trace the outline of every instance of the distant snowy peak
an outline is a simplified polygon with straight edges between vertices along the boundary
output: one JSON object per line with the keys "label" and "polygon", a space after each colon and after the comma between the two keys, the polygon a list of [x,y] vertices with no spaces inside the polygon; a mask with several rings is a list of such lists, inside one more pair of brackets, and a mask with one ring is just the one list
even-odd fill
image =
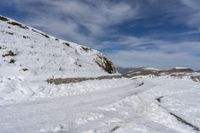
{"label": "distant snowy peak", "polygon": [[188,67],[175,67],[168,70],[173,70],[186,71],[193,72],[194,70]]}
{"label": "distant snowy peak", "polygon": [[175,67],[172,69],[189,69],[191,68],[185,67]]}
{"label": "distant snowy peak", "polygon": [[142,69],[147,70],[158,71],[161,70],[153,67],[152,67],[145,67]]}
{"label": "distant snowy peak", "polygon": [[6,17],[0,16],[0,54],[1,58],[0,63],[0,76],[24,76],[28,77],[33,76],[54,77],[87,77],[85,76],[91,77],[104,75],[113,74],[117,72],[112,62],[108,59],[101,53],[93,49],[74,43],[58,39],[45,33],[33,28]]}

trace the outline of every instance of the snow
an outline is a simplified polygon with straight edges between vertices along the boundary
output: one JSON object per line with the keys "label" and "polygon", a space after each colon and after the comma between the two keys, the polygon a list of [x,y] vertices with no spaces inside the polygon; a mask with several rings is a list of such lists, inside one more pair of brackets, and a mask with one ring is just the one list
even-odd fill
{"label": "snow", "polygon": [[[33,97],[18,103],[8,103],[1,105],[0,110],[1,115],[0,124],[1,132],[32,133],[42,132],[46,133],[51,132],[73,132],[88,133],[93,132],[104,133],[112,131],[118,133],[130,133],[134,132],[143,133],[161,132],[166,133],[193,133],[198,132],[177,120],[174,116],[170,115],[170,111],[187,121],[198,127],[200,126],[200,106],[199,102],[200,92],[200,84],[188,79],[175,79],[171,77],[164,76],[158,77],[151,77],[147,76],[145,77],[141,77],[137,79],[128,79],[124,78],[120,79],[100,80],[86,81],[78,83],[54,86],[56,85],[49,86]],[[156,99],[160,97],[164,97],[158,102]]]}
{"label": "snow", "polygon": [[[166,76],[139,76],[132,79],[123,78],[117,79],[91,80],[77,83],[73,83],[58,85],[49,84],[45,81],[49,78],[60,77],[58,78],[75,77],[95,77],[108,74],[98,66],[94,60],[99,52],[95,50],[84,51],[80,45],[62,40],[58,40],[51,36],[44,38],[45,33],[29,27],[26,29],[11,25],[6,22],[0,21],[0,54],[1,58],[0,63],[0,133],[80,133],[110,133],[114,132],[119,133],[194,133],[199,132],[200,124],[200,83],[192,81],[189,77],[199,75],[199,73],[191,73],[181,78]],[[4,56],[11,50],[15,54],[9,53],[13,56]],[[10,59],[14,59],[15,63],[9,63]],[[63,44],[64,43],[69,43],[70,47]],[[10,22],[15,21],[10,19]],[[147,68],[152,70],[153,68]]]}
{"label": "snow", "polygon": [[[0,65],[0,104],[13,103],[19,102],[28,99],[37,95],[46,97],[46,94],[43,94],[43,91],[50,92],[54,93],[51,89],[51,85],[47,84],[46,80],[51,78],[84,77],[95,77],[99,76],[110,75],[100,67],[96,62],[97,56],[103,56],[103,54],[97,51],[78,44],[58,39],[38,30],[24,25],[11,19],[7,18],[9,21],[4,21],[0,20],[0,58],[1,56]],[[14,62],[10,62],[12,59]],[[15,23],[17,24],[10,24]]]}
{"label": "snow", "polygon": [[174,67],[174,69],[190,69],[187,67]]}
{"label": "snow", "polygon": [[[10,56],[2,57],[2,60],[0,60],[0,77],[19,76],[23,77],[27,79],[27,77],[35,77],[39,76],[42,79],[46,79],[52,77],[52,76],[57,77],[82,77],[108,75],[102,68],[100,68],[94,60],[98,55],[102,55],[101,53],[93,49],[86,51],[82,48],[83,46],[70,42],[58,39],[56,40],[55,38],[35,29],[28,27],[28,29],[21,28],[15,25],[8,24],[8,22],[0,21],[0,45],[1,49],[0,56],[4,56],[6,54],[10,51],[14,52],[15,56]],[[14,59],[16,63],[9,63],[10,59]],[[28,71],[22,71],[25,67]],[[9,22],[16,22],[13,20],[9,20]],[[64,44],[65,43],[69,44],[69,46]]]}
{"label": "snow", "polygon": [[146,67],[142,69],[147,70],[149,70],[157,71],[161,70],[153,67]]}

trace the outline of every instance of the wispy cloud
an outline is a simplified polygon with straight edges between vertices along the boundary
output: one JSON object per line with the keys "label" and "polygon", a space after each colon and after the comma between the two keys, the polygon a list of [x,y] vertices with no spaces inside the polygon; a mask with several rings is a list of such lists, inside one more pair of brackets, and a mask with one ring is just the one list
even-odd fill
{"label": "wispy cloud", "polygon": [[123,23],[123,22],[133,18],[137,15],[137,11],[138,7],[136,6],[132,6],[125,2],[108,1],[104,0],[102,1],[98,1],[82,0],[84,1],[76,0],[66,0],[68,1],[61,0],[57,1],[53,0],[42,0],[44,1],[38,0],[13,0],[17,6],[19,11],[28,13],[30,17],[26,17],[24,21],[29,24],[35,27],[39,27],[42,29],[55,35],[81,43],[88,43],[92,44],[97,42],[95,39],[98,37],[105,36],[107,32],[109,32],[108,28],[117,24]]}
{"label": "wispy cloud", "polygon": [[13,16],[29,25],[36,27],[58,37],[96,48],[106,53],[117,65],[126,66],[161,66],[159,67],[168,66],[190,66],[196,68],[200,67],[199,61],[200,51],[200,2],[197,0],[128,0],[121,1],[117,0],[40,0],[12,0],[8,1],[4,1],[0,4],[11,7],[17,12]]}
{"label": "wispy cloud", "polygon": [[115,62],[117,65],[126,67],[128,66],[133,67],[131,66],[139,67],[144,66],[153,67],[164,68],[178,66],[182,66],[191,67],[197,69],[199,69],[200,65],[199,67],[200,58],[198,57],[196,57],[186,53],[169,53],[171,54],[164,53],[160,51],[154,52],[156,51],[149,53],[151,52],[143,51],[137,51],[133,50],[125,51],[121,50],[123,51],[113,51],[113,53],[107,53]]}
{"label": "wispy cloud", "polygon": [[134,66],[140,67],[143,66],[167,68],[167,67],[184,66],[191,67],[197,69],[199,69],[200,65],[199,63],[200,59],[200,54],[198,54],[200,50],[200,42],[196,41],[180,41],[180,42],[168,40],[169,41],[163,40],[157,40],[155,39],[142,37],[142,38],[137,37],[133,36],[134,37],[128,36],[130,37],[122,37],[120,38],[122,39],[118,40],[118,43],[123,45],[123,49],[120,49],[107,52],[107,55],[114,60],[115,64],[119,66],[129,67]]}
{"label": "wispy cloud", "polygon": [[187,7],[188,7],[187,11],[191,13],[189,15],[188,17],[190,18],[185,21],[186,22],[191,26],[194,26],[198,28],[199,30],[200,28],[200,8],[199,4],[200,6],[200,1],[194,0],[181,0],[183,4]]}

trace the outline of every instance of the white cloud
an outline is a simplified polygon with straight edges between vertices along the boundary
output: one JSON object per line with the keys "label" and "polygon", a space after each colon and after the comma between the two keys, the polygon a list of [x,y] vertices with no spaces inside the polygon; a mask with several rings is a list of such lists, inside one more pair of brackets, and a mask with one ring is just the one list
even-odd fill
{"label": "white cloud", "polygon": [[[130,37],[122,37],[119,41],[118,43],[123,44],[123,48],[127,47],[126,48],[126,49],[117,50],[110,52],[106,54],[113,60],[116,65],[121,66],[128,67],[126,66],[133,67],[140,67],[144,66],[155,67],[164,68],[162,67],[168,68],[166,67],[183,66],[190,67],[194,68],[199,69],[200,65],[200,63],[199,65],[200,60],[199,56],[192,55],[199,52],[200,50],[200,42],[196,41],[190,41],[178,42],[168,41],[158,40],[150,38],[145,37],[141,38],[133,36],[128,36]],[[135,49],[135,48],[140,46],[145,47],[141,50]],[[155,48],[149,49],[148,50],[148,45],[153,45],[151,46],[156,48],[154,49]],[[145,46],[142,44],[146,44]],[[112,43],[111,41],[110,44]]]}
{"label": "white cloud", "polygon": [[190,9],[186,9],[189,10],[190,14],[187,15],[189,15],[189,19],[185,19],[187,20],[185,22],[191,26],[195,27],[193,26],[197,27],[198,30],[200,27],[200,8],[199,4],[200,6],[200,1],[196,0],[181,0],[184,5]]}
{"label": "white cloud", "polygon": [[151,51],[153,52],[145,51],[140,51],[128,50],[126,51],[115,51],[111,53],[107,53],[108,56],[114,60],[115,65],[126,67],[140,67],[145,66],[150,67],[167,68],[171,67],[180,66],[190,67],[195,69],[199,69],[200,66],[199,61],[200,63],[200,58],[198,57],[194,57],[186,53],[173,53],[169,54],[158,51]]}
{"label": "white cloud", "polygon": [[[141,46],[145,44],[146,44],[145,46],[151,45],[156,48],[160,51],[166,52],[166,53],[170,51],[176,53],[183,52],[192,53],[196,51],[200,51],[200,42],[198,41],[181,41],[165,40],[154,39],[150,37],[145,37],[127,36],[122,36],[118,37],[120,38],[117,43],[122,44],[120,45],[126,47],[130,49],[134,49],[136,47]],[[107,42],[107,44],[112,44],[112,42]],[[113,43],[115,43],[114,41]]]}
{"label": "white cloud", "polygon": [[137,16],[138,6],[134,7],[129,4],[125,2],[118,2],[102,0],[103,1],[93,1],[71,0],[42,0],[44,1],[38,0],[13,0],[15,3],[19,11],[28,13],[30,17],[26,17],[24,21],[29,24],[35,27],[39,27],[43,29],[48,32],[52,33],[55,35],[75,41],[75,42],[84,43],[87,45],[94,43],[97,43],[95,39],[99,37],[103,36],[109,32],[110,32],[109,27],[118,24],[122,23],[127,20],[131,19]]}

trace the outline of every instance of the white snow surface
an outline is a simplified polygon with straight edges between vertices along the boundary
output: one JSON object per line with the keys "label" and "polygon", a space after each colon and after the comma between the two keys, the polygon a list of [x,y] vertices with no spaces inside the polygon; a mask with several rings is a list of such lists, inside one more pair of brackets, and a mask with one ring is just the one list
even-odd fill
{"label": "white snow surface", "polygon": [[174,67],[174,69],[190,69],[187,67]]}
{"label": "white snow surface", "polygon": [[157,71],[161,70],[153,67],[146,67],[142,69],[147,70],[149,70]]}
{"label": "white snow surface", "polygon": [[[31,95],[23,94],[27,101],[9,102],[2,101],[0,108],[0,132],[5,133],[84,133],[110,133],[114,132],[119,133],[194,133],[198,132],[191,127],[181,122],[169,113],[172,113],[178,116],[197,127],[200,127],[200,105],[199,101],[200,93],[200,83],[187,79],[176,79],[168,76],[156,77],[151,77],[148,76],[135,79],[128,79],[124,78],[120,79],[114,79],[86,81],[78,83],[61,85],[48,85],[36,91]],[[160,103],[157,99],[160,98]]]}

